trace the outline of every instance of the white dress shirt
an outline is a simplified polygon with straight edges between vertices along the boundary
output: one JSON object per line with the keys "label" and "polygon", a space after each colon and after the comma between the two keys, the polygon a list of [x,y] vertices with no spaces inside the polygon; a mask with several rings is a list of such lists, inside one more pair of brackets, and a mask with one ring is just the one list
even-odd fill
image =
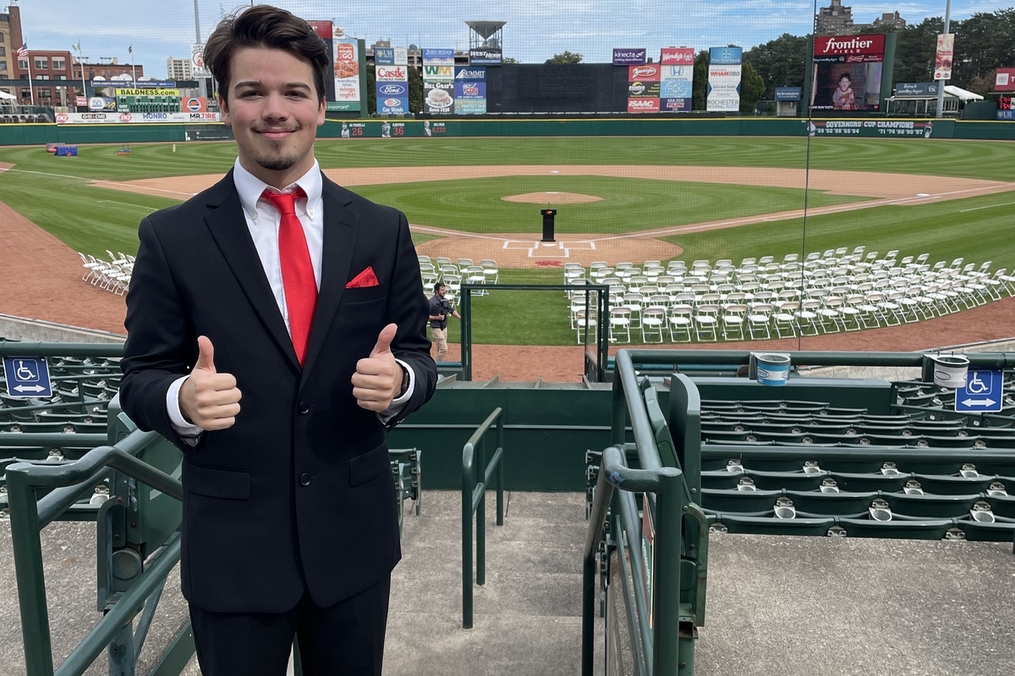
{"label": "white dress shirt", "polygon": [[[234,162],[233,177],[246,223],[266,276],[287,329],[291,330],[285,296],[278,245],[278,235],[282,214],[261,195],[265,190],[276,191],[242,167],[238,159]],[[291,192],[298,187],[304,191],[307,199],[296,200],[295,211],[303,227],[318,289],[320,289],[324,230],[324,221],[322,191],[323,185],[320,169],[316,159],[311,169],[281,192]],[[178,433],[185,437],[195,437],[204,432],[202,428],[185,420],[179,406],[179,391],[188,376],[183,376],[172,383],[167,392],[167,408],[171,422]],[[409,373],[409,382],[405,394],[393,400],[390,408],[378,415],[385,422],[396,415],[414,391],[415,378],[411,367],[401,360],[396,360]]]}

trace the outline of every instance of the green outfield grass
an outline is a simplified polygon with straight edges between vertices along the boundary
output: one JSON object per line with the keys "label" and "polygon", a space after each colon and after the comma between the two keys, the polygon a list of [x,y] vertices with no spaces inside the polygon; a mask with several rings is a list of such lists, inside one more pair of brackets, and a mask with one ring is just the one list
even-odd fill
{"label": "green outfield grass", "polygon": [[[567,192],[599,197],[600,201],[559,205],[555,224],[557,233],[621,233],[803,208],[805,191],[797,189],[593,176],[519,176],[405,184],[358,186],[355,191],[379,203],[391,205],[404,211],[411,223],[482,233],[528,232],[540,224],[538,209],[544,205],[504,201],[502,197],[548,191]],[[861,201],[865,198],[810,192],[810,206],[821,206]]]}
{"label": "green outfield grass", "polygon": [[[811,139],[809,150],[805,138],[672,138],[436,139],[333,141],[319,142],[316,154],[324,167],[433,166],[519,164],[714,165],[805,168],[808,149],[812,168],[932,174],[1015,181],[1015,143],[895,139]],[[601,232],[605,234],[802,208],[804,190],[587,176],[521,176],[358,187],[353,189],[373,199],[404,209],[414,223],[481,232],[538,230],[538,205],[502,202],[503,195],[554,190],[603,196],[602,202],[559,205],[558,232]],[[178,201],[95,187],[88,179],[118,180],[225,172],[236,158],[233,142],[195,144],[158,144],[134,146],[132,156],[116,156],[119,146],[81,147],[77,158],[55,158],[39,148],[0,148],[0,162],[15,163],[14,169],[0,174],[0,199],[77,251],[104,256],[106,249],[133,254],[137,247],[136,228],[141,217]],[[900,250],[900,255],[930,254],[931,261],[964,258],[969,262],[994,261],[994,267],[1015,268],[1015,246],[1010,235],[1015,191],[993,195],[908,206],[878,206],[837,215],[817,216],[665,238],[684,248],[685,260],[774,256],[861,245],[876,251]],[[476,300],[474,338],[481,343],[530,344],[575,344],[574,333],[567,328],[567,308],[547,294],[499,292]],[[560,270],[504,271],[503,281],[560,283]],[[812,191],[807,196],[810,208],[857,199]],[[415,233],[417,243],[433,238]]]}

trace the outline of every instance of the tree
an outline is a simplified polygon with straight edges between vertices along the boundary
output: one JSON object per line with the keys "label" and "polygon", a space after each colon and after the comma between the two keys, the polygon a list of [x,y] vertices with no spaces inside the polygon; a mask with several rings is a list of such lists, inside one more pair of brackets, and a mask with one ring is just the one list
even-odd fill
{"label": "tree", "polygon": [[692,95],[692,110],[696,110],[703,111],[707,109],[707,93],[710,57],[708,50],[702,50],[695,57],[693,72]]}
{"label": "tree", "polygon": [[414,112],[423,112],[423,93],[422,76],[420,68],[411,68],[408,71],[409,101],[409,111]]}
{"label": "tree", "polygon": [[756,102],[762,98],[766,90],[765,84],[756,69],[749,63],[745,62],[742,67],[740,91],[740,112],[746,114],[754,114]]}
{"label": "tree", "polygon": [[953,22],[949,29],[955,34],[955,46],[952,83],[984,95],[993,85],[992,81],[983,89],[990,71],[998,67],[1011,65],[1015,54],[1015,7],[988,13],[979,12],[960,22]]}
{"label": "tree", "polygon": [[774,91],[776,87],[788,86],[803,87],[806,69],[811,60],[807,47],[807,38],[784,33],[779,38],[757,46],[745,52],[743,58],[745,65],[750,63],[761,79],[765,87],[763,94],[758,98],[774,99]]}
{"label": "tree", "polygon": [[939,17],[928,17],[918,24],[909,25],[897,33],[896,52],[893,77],[895,83],[904,82],[930,82],[933,78],[933,74],[937,35],[943,31],[943,20]]}
{"label": "tree", "polygon": [[366,90],[363,94],[363,97],[366,101],[368,114],[372,116],[376,114],[377,110],[376,93],[376,76],[375,67],[371,67],[367,69]]}
{"label": "tree", "polygon": [[518,64],[519,62],[518,60],[512,57],[503,57],[502,60],[502,64],[506,65],[511,64]]}
{"label": "tree", "polygon": [[545,62],[547,64],[578,64],[583,61],[583,57],[581,54],[573,53],[569,51],[564,51],[564,52],[556,54]]}

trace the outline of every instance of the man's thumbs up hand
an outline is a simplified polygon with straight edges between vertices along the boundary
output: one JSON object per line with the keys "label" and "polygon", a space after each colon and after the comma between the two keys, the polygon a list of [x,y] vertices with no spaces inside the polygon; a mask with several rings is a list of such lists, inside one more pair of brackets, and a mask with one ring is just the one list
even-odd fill
{"label": "man's thumbs up hand", "polygon": [[207,431],[226,429],[235,423],[235,417],[240,411],[239,403],[241,395],[233,375],[226,373],[218,373],[214,364],[214,347],[210,339],[201,335],[198,339],[199,356],[191,373],[181,387],[179,393],[180,410],[186,420]]}
{"label": "man's thumbs up hand", "polygon": [[390,350],[391,343],[397,331],[397,324],[389,324],[380,331],[374,347],[367,358],[357,361],[356,370],[351,380],[353,387],[353,394],[361,408],[377,412],[383,412],[389,408],[392,401],[401,390],[403,373]]}

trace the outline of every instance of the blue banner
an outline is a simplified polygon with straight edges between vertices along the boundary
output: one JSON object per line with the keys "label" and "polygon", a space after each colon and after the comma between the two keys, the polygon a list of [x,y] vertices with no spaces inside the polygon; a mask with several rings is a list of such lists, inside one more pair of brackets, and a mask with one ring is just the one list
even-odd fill
{"label": "blue banner", "polygon": [[454,65],[454,60],[455,50],[452,48],[424,48],[422,51],[423,65]]}
{"label": "blue banner", "polygon": [[801,87],[775,87],[775,101],[801,101]]}
{"label": "blue banner", "polygon": [[375,48],[373,51],[375,65],[395,65],[395,59],[394,48]]}
{"label": "blue banner", "polygon": [[710,65],[739,65],[742,61],[742,48],[738,47],[720,47],[718,48],[710,48]]}

